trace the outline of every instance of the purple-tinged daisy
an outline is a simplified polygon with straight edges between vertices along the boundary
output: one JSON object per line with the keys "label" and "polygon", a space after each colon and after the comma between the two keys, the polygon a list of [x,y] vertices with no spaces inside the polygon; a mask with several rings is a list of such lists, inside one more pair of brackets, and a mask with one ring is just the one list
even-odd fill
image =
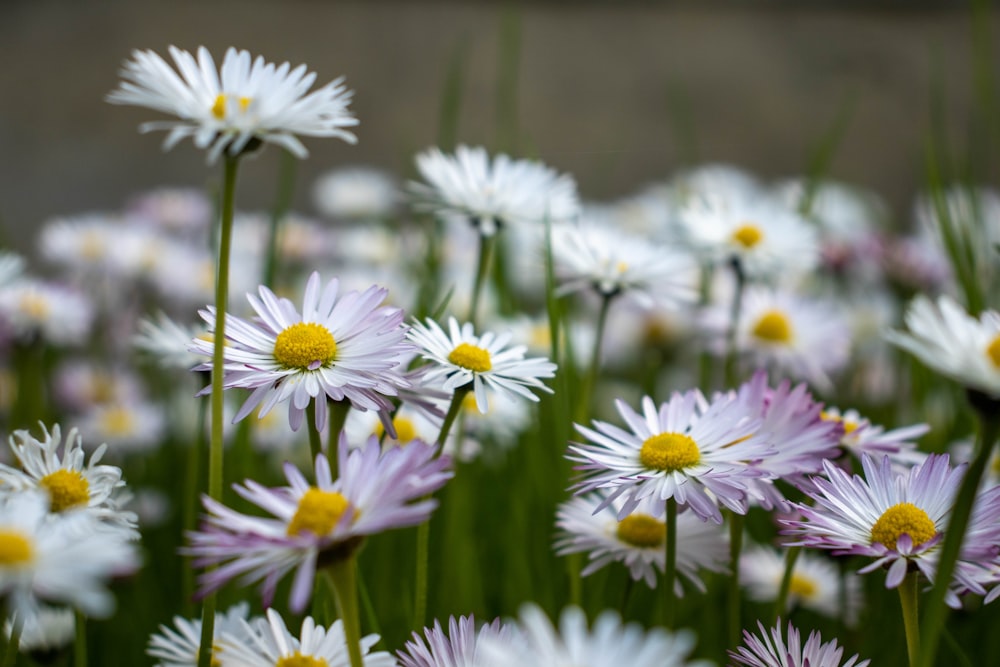
{"label": "purple-tinged daisy", "polygon": [[288,462],[284,468],[288,486],[269,489],[251,480],[233,487],[243,499],[271,513],[271,517],[248,516],[205,496],[202,501],[208,513],[201,530],[189,533],[190,546],[184,552],[195,557],[195,566],[220,565],[201,576],[201,593],[209,593],[237,576],[243,584],[263,580],[262,591],[266,606],[270,604],[278,581],[293,568],[297,570],[291,591],[290,606],[297,613],[304,609],[311,594],[317,564],[351,555],[365,536],[400,527],[413,526],[425,521],[438,503],[427,496],[442,486],[452,475],[447,457],[437,456],[437,448],[419,441],[382,451],[377,437],[371,437],[363,447],[352,449],[342,435],[338,451],[340,478],[333,480],[328,458],[318,454],[315,464],[316,483],[311,485],[300,471]]}
{"label": "purple-tinged daisy", "polygon": [[770,636],[762,623],[758,621],[759,635],[754,635],[748,630],[744,630],[744,644],[735,651],[729,651],[730,658],[734,661],[733,665],[745,665],[749,667],[867,667],[869,660],[857,661],[859,656],[855,654],[845,662],[841,662],[844,649],[838,645],[836,639],[823,643],[820,633],[816,631],[811,632],[803,647],[798,629],[789,623],[785,638],[782,637],[780,618],[775,627],[770,629]]}
{"label": "purple-tinged daisy", "polygon": [[721,395],[709,403],[698,389],[676,394],[658,408],[650,397],[643,397],[641,415],[619,399],[616,408],[630,430],[595,420],[593,429],[577,425],[577,430],[592,442],[584,444],[571,444],[568,458],[581,464],[576,468],[584,473],[574,487],[577,495],[602,488],[609,494],[598,510],[622,498],[618,515],[621,519],[633,512],[645,498],[650,497],[662,503],[655,515],[662,516],[666,500],[673,497],[681,508],[689,507],[703,520],[723,521],[718,503],[741,515],[748,510],[748,487],[753,480],[766,473],[751,465],[774,452],[760,431],[760,419],[748,411],[745,405],[734,397]]}
{"label": "purple-tinged daisy", "polygon": [[508,346],[512,337],[511,331],[498,334],[487,332],[477,336],[471,323],[460,325],[453,316],[449,321],[449,329],[446,333],[437,322],[427,319],[426,324],[415,323],[407,335],[410,340],[421,348],[423,358],[433,363],[422,377],[427,384],[439,383],[447,393],[471,385],[479,411],[484,414],[489,410],[488,390],[539,401],[529,388],[552,392],[539,378],[553,378],[557,366],[544,358],[525,358],[526,345]]}
{"label": "purple-tinged daisy", "polygon": [[[944,532],[950,520],[952,507],[965,470],[964,465],[952,469],[948,455],[931,455],[922,463],[903,473],[895,471],[889,458],[885,456],[878,460],[862,455],[863,477],[849,474],[829,462],[824,462],[825,478],[813,477],[812,483],[815,490],[807,492],[815,505],[794,504],[802,518],[780,521],[787,526],[785,534],[798,536],[798,541],[789,544],[832,550],[835,555],[859,555],[874,558],[873,562],[860,570],[864,574],[884,566],[888,568],[886,587],[897,588],[911,567],[918,569],[929,581],[934,582]],[[994,559],[1000,549],[1000,487],[993,487],[977,498],[955,569],[952,588],[982,594],[986,592],[979,582],[985,563]],[[951,591],[947,600],[952,607],[958,604],[957,596]]]}
{"label": "purple-tinged daisy", "polygon": [[[643,579],[650,588],[656,588],[658,573],[664,570],[665,559],[666,523],[652,514],[663,504],[652,497],[645,498],[633,513],[619,520],[618,509],[622,503],[621,499],[596,511],[603,501],[603,494],[594,493],[571,498],[558,507],[556,523],[559,531],[555,544],[557,554],[587,553],[589,562],[580,574],[586,576],[613,562],[621,562],[627,567],[633,580]],[[726,532],[716,524],[704,521],[691,512],[678,514],[676,529],[676,569],[700,591],[707,590],[697,574],[701,568],[715,572],[726,572],[729,553]],[[683,595],[682,583],[677,578],[674,589],[678,596]]]}
{"label": "purple-tinged daisy", "polygon": [[876,457],[887,455],[894,464],[908,467],[921,462],[926,458],[925,454],[917,449],[917,444],[911,440],[926,434],[931,428],[926,424],[916,424],[886,431],[883,426],[873,424],[854,409],[842,411],[834,407],[826,407],[821,414],[822,418],[827,421],[839,422],[843,428],[839,444],[847,453],[859,459],[864,453]]}
{"label": "purple-tinged daisy", "polygon": [[435,620],[434,625],[424,629],[425,639],[415,632],[402,650],[397,653],[401,667],[478,667],[477,656],[478,648],[484,637],[493,636],[505,639],[510,631],[501,625],[499,619],[484,625],[477,631],[474,617],[470,615],[457,618],[453,616],[449,617],[447,635],[439,621]]}
{"label": "purple-tinged daisy", "polygon": [[[316,400],[316,426],[321,432],[326,422],[327,400],[348,401],[355,409],[387,411],[392,407],[386,396],[394,396],[403,381],[400,363],[413,348],[405,340],[404,312],[400,309],[382,305],[388,290],[373,286],[362,292],[352,291],[341,293],[338,279],[332,279],[321,291],[319,274],[314,272],[306,284],[301,315],[289,299],[278,297],[265,286],[259,286],[259,297],[246,295],[258,318],[248,321],[226,314],[227,345],[224,349],[224,388],[240,387],[253,390],[233,421],[239,421],[260,405],[263,416],[279,403],[288,401],[290,426],[295,431],[301,426],[307,404]],[[192,350],[210,357],[213,351],[211,341],[196,338],[192,343]],[[212,331],[215,327],[216,311],[212,307],[200,313]],[[196,370],[209,370],[212,363],[206,362]]]}
{"label": "purple-tinged daisy", "polygon": [[489,636],[480,643],[478,667],[551,667],[555,665],[585,665],[589,667],[684,667],[706,667],[709,663],[688,660],[688,655],[695,645],[695,636],[689,631],[669,632],[660,628],[646,630],[636,623],[623,623],[617,613],[609,610],[600,614],[589,629],[586,616],[578,607],[568,607],[562,613],[557,630],[543,611],[534,605],[528,604],[521,608],[519,620],[511,626],[511,634],[507,636]]}

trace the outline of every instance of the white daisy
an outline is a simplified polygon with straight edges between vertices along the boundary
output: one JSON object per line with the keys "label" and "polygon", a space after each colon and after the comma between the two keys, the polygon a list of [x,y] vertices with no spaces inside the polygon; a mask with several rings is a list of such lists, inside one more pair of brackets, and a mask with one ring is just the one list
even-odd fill
{"label": "white daisy", "polygon": [[102,526],[94,516],[84,511],[50,515],[48,496],[43,493],[27,491],[9,496],[0,503],[0,592],[12,612],[28,615],[36,613],[40,602],[63,604],[75,607],[90,616],[107,617],[114,609],[114,599],[104,586],[110,578],[131,573],[137,568],[139,559],[134,544],[124,538],[122,531]]}
{"label": "white daisy", "polygon": [[42,424],[44,440],[35,439],[27,430],[16,430],[10,439],[10,446],[20,468],[0,464],[0,481],[5,494],[16,493],[35,488],[49,495],[49,512],[60,513],[83,510],[103,522],[123,529],[126,535],[137,538],[136,515],[121,508],[128,501],[121,469],[114,466],[98,464],[108,446],[103,444],[86,460],[81,437],[75,428],[70,430],[63,444],[60,425],[54,424],[50,433]]}
{"label": "white daisy", "polygon": [[[221,667],[346,667],[350,664],[342,620],[337,619],[328,629],[317,625],[311,616],[306,616],[303,620],[299,636],[293,636],[288,630],[281,616],[273,609],[267,609],[266,618],[255,619],[252,624],[240,618],[237,622],[244,628],[236,634],[229,632],[222,635],[218,641],[219,651],[213,656]],[[372,647],[379,641],[378,635],[368,635],[360,639],[363,666],[368,667],[396,667],[396,662],[392,655],[384,651],[370,652]]]}
{"label": "white daisy", "polygon": [[799,631],[789,622],[786,637],[782,637],[780,618],[775,627],[770,630],[770,636],[762,623],[758,620],[759,635],[754,635],[748,629],[743,632],[745,646],[728,652],[735,665],[745,665],[749,667],[867,667],[869,660],[858,661],[858,655],[851,656],[846,662],[841,662],[844,649],[837,645],[836,639],[823,644],[821,634],[816,631],[811,632],[804,646],[801,643]]}
{"label": "white daisy", "polygon": [[[174,628],[161,624],[158,632],[150,636],[146,654],[158,660],[155,667],[197,667],[201,640],[202,622],[201,618],[189,619],[175,616],[173,620]],[[248,618],[249,606],[245,601],[230,607],[225,613],[216,613],[214,628],[212,665],[219,665],[218,656],[221,651],[220,639],[225,635],[231,641],[239,640],[244,643],[253,642],[253,635],[248,633],[249,626],[244,623]]]}
{"label": "white daisy", "polygon": [[368,167],[349,167],[336,169],[322,174],[313,185],[313,200],[317,209],[321,214],[337,220],[357,220],[366,221],[384,219],[392,213],[399,199],[399,194],[396,182],[389,174],[381,170]]}
{"label": "white daisy", "polygon": [[[381,305],[388,291],[373,285],[362,292],[341,292],[339,280],[333,278],[321,291],[319,273],[312,273],[306,285],[301,315],[289,299],[278,297],[265,286],[259,286],[259,297],[246,295],[258,318],[249,322],[227,313],[224,375],[222,379],[224,388],[245,388],[253,391],[234,419],[241,420],[260,405],[264,415],[280,402],[288,402],[289,424],[294,431],[300,427],[308,404],[315,399],[317,429],[322,430],[326,423],[327,399],[348,401],[356,409],[386,411],[392,407],[386,396],[396,396],[398,387],[406,384],[401,374],[400,363],[412,347],[405,340],[404,312],[397,308]],[[211,341],[195,339],[191,349],[210,358],[213,351]],[[200,313],[213,331],[216,314],[214,307]],[[210,361],[197,370],[211,369]]]}
{"label": "white daisy", "polygon": [[660,628],[646,630],[636,623],[623,623],[617,613],[609,610],[602,612],[589,629],[585,613],[577,607],[568,607],[562,613],[558,629],[554,627],[541,609],[534,605],[523,605],[509,637],[488,636],[480,643],[477,663],[477,667],[551,667],[555,665],[571,665],[583,667],[679,667],[705,667],[711,663],[689,660],[688,656],[695,644],[695,636],[689,631],[669,632]]}
{"label": "white daisy", "polygon": [[917,449],[917,444],[912,441],[930,431],[929,424],[915,424],[886,431],[883,426],[873,424],[856,410],[850,409],[844,411],[832,406],[828,406],[821,412],[821,418],[826,421],[838,422],[842,425],[843,431],[839,443],[847,453],[859,459],[866,453],[878,457],[885,455],[897,466],[910,467],[923,461],[927,455]]}
{"label": "white daisy", "polygon": [[[37,659],[42,662],[42,655],[51,653],[67,646],[75,639],[75,615],[72,609],[61,607],[52,607],[42,606],[37,609],[35,614],[28,616],[24,618],[18,645],[18,652],[32,654],[40,654]],[[8,619],[4,625],[4,634],[9,639],[13,626],[12,620]]]}
{"label": "white daisy", "polygon": [[203,189],[187,187],[162,187],[131,198],[126,208],[126,215],[137,220],[142,224],[151,224],[177,235],[197,238],[207,230],[215,214],[213,204]]}
{"label": "white daisy", "polygon": [[89,442],[99,442],[108,443],[110,455],[117,456],[129,452],[144,452],[157,448],[163,441],[167,427],[166,409],[160,404],[137,398],[128,401],[94,404],[79,417],[78,428],[85,439]]}
{"label": "white daisy", "polygon": [[911,303],[904,317],[908,331],[890,331],[885,335],[889,341],[913,354],[929,367],[969,388],[977,390],[1000,399],[1000,313],[992,310],[985,311],[977,318],[970,315],[949,296],[940,296],[935,304],[927,296],[919,295]]}
{"label": "white daisy", "polygon": [[303,64],[293,69],[287,62],[277,66],[258,56],[253,60],[249,52],[229,47],[219,72],[207,48],[199,47],[196,59],[187,51],[171,46],[169,50],[178,71],[153,51],[133,51],[132,60],[126,61],[121,71],[123,82],[105,98],[111,103],[141,106],[178,116],[180,120],[151,122],[140,125],[140,131],[168,130],[164,148],[168,149],[190,136],[198,148],[208,149],[208,161],[213,163],[224,150],[232,157],[251,147],[254,140],[277,144],[301,159],[309,154],[296,135],[340,138],[350,143],[356,143],[356,137],[343,128],[358,124],[347,108],[352,95],[344,86],[342,77],[308,93],[316,78]]}
{"label": "white daisy", "polygon": [[203,357],[190,350],[191,341],[196,337],[205,335],[204,327],[188,326],[176,322],[160,310],[154,318],[140,318],[136,326],[138,330],[132,339],[132,346],[149,356],[160,366],[165,368],[189,370],[194,366],[203,361]]}
{"label": "white daisy", "polygon": [[492,636],[503,638],[509,636],[509,630],[501,625],[498,619],[484,625],[477,631],[474,617],[470,615],[457,618],[453,616],[448,618],[448,632],[446,635],[440,621],[435,620],[434,625],[423,630],[426,640],[417,633],[413,633],[412,640],[407,642],[403,650],[397,653],[401,667],[477,667],[479,646],[485,637]]}
{"label": "white daisy", "polygon": [[32,279],[25,279],[0,288],[0,326],[6,327],[17,340],[28,343],[38,338],[54,345],[70,345],[84,343],[89,333],[94,315],[92,303],[78,291],[56,284],[47,283]]}
{"label": "white daisy", "polygon": [[69,359],[60,363],[55,369],[52,381],[54,397],[62,407],[77,412],[88,408],[96,403],[105,403],[126,401],[143,393],[142,380],[134,371],[122,364],[109,365],[106,361],[88,357]]}
{"label": "white daisy", "polygon": [[0,286],[8,286],[20,279],[23,273],[25,262],[22,256],[15,253],[4,251],[0,251]]}
{"label": "white daisy", "polygon": [[[628,569],[633,580],[643,579],[649,587],[656,588],[658,573],[664,571],[665,557],[666,523],[655,517],[653,504],[662,505],[649,496],[631,514],[619,519],[620,500],[600,508],[604,499],[603,494],[595,493],[571,498],[558,507],[556,524],[559,530],[555,545],[557,554],[587,553],[589,562],[580,575],[587,576],[613,562],[622,562]],[[702,593],[707,589],[697,574],[701,568],[714,572],[726,572],[729,554],[725,531],[716,524],[703,521],[691,511],[677,515],[676,538],[676,568]],[[675,594],[683,596],[683,588],[679,578],[675,584]]]}
{"label": "white daisy", "polygon": [[416,198],[418,208],[433,212],[443,218],[463,220],[472,224],[484,236],[493,236],[503,225],[550,222],[555,223],[574,219],[578,215],[579,204],[573,179],[537,162],[526,160],[516,160],[501,154],[492,159],[482,147],[471,148],[460,144],[453,156],[447,156],[435,147],[416,156],[417,167],[426,183],[411,183],[410,188]]}
{"label": "white daisy", "polygon": [[552,392],[539,378],[553,378],[557,366],[544,358],[524,358],[525,345],[507,346],[512,337],[512,332],[497,334],[486,332],[477,336],[471,323],[460,325],[453,316],[450,320],[447,334],[434,320],[427,319],[426,324],[415,323],[407,335],[409,339],[421,348],[423,358],[434,363],[426,373],[425,380],[429,385],[441,380],[444,391],[450,392],[471,385],[479,412],[488,412],[488,389],[513,396],[518,395],[533,401],[539,400],[528,388]]}
{"label": "white daisy", "polygon": [[112,266],[112,257],[118,236],[124,228],[117,216],[103,213],[88,213],[68,218],[57,218],[46,222],[40,233],[37,241],[41,256],[49,262],[70,269],[74,274],[101,275],[111,272]]}

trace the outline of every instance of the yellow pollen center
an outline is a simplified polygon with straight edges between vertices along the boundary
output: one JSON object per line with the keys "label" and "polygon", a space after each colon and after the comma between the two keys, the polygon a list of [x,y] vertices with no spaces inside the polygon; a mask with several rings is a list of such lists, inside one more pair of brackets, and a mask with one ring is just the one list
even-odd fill
{"label": "yellow pollen center", "polygon": [[792,338],[792,329],[791,324],[788,319],[782,312],[775,310],[771,310],[766,312],[761,316],[752,330],[752,334],[757,338],[768,342],[777,343],[788,343]]}
{"label": "yellow pollen center", "polygon": [[126,435],[133,432],[133,418],[132,414],[127,408],[121,407],[110,407],[104,413],[101,419],[101,423],[106,432],[113,435]]}
{"label": "yellow pollen center", "polygon": [[49,310],[49,304],[45,299],[32,295],[24,295],[20,300],[20,310],[25,314],[37,320],[41,320],[47,317]]}
{"label": "yellow pollen center", "polygon": [[275,667],[328,667],[328,662],[323,658],[305,655],[301,654],[298,650],[294,654],[280,658],[275,664]]}
{"label": "yellow pollen center", "polygon": [[67,509],[88,503],[90,496],[88,482],[79,471],[60,469],[43,477],[40,481],[40,485],[46,489],[50,497],[50,511],[55,512],[61,512]]}
{"label": "yellow pollen center", "polygon": [[758,244],[763,238],[763,233],[761,229],[755,225],[748,223],[741,226],[732,233],[732,240],[747,249],[752,248]]}
{"label": "yellow pollen center", "polygon": [[24,535],[18,531],[6,529],[0,531],[0,566],[15,566],[30,562],[33,557],[33,549],[31,541]]}
{"label": "yellow pollen center", "polygon": [[680,433],[668,432],[651,436],[643,442],[639,455],[640,462],[647,468],[671,472],[683,469],[697,464],[700,460],[700,452],[696,443],[691,437]]}
{"label": "yellow pollen center", "polygon": [[214,117],[220,120],[225,119],[227,100],[225,94],[218,94],[211,109],[211,111]]}
{"label": "yellow pollen center", "polygon": [[911,503],[905,502],[894,505],[886,510],[875,523],[871,530],[871,543],[881,543],[891,550],[895,550],[898,538],[904,533],[909,535],[914,546],[918,546],[932,539],[937,533],[935,525],[924,510]]}
{"label": "yellow pollen center", "polygon": [[[403,444],[410,442],[418,437],[416,428],[412,420],[405,417],[396,416],[393,420],[393,425],[397,435],[396,442]],[[374,430],[375,435],[381,438],[385,429],[381,423],[377,423]]]}
{"label": "yellow pollen center", "polygon": [[246,112],[252,102],[252,98],[243,96],[238,99],[239,107],[241,112]]}
{"label": "yellow pollen center", "polygon": [[840,422],[843,427],[845,436],[854,432],[860,425],[858,421],[845,419],[841,416],[824,411],[819,414],[823,421],[833,421]]}
{"label": "yellow pollen center", "polygon": [[315,487],[311,487],[305,492],[300,500],[296,511],[288,525],[287,534],[291,536],[299,535],[303,531],[308,531],[318,536],[326,535],[335,527],[344,513],[349,508],[349,503],[345,497],[338,492],[324,491]]}
{"label": "yellow pollen center", "polygon": [[466,343],[460,343],[448,356],[448,361],[456,365],[471,371],[480,373],[490,371],[492,367],[490,355],[488,351],[482,348]]}
{"label": "yellow pollen center", "polygon": [[632,546],[649,548],[658,547],[665,542],[666,532],[666,524],[650,515],[642,513],[634,513],[619,522],[616,535],[622,541]]}
{"label": "yellow pollen center", "polygon": [[811,599],[818,593],[818,587],[813,579],[794,573],[792,576],[789,587],[789,592],[794,595],[804,599]]}
{"label": "yellow pollen center", "polygon": [[986,351],[994,366],[1000,369],[1000,335],[997,335],[991,342]]}
{"label": "yellow pollen center", "polygon": [[616,270],[618,274],[623,274],[627,271],[629,267],[628,263],[623,261],[619,261],[616,265]]}
{"label": "yellow pollen center", "polygon": [[313,370],[331,363],[336,357],[337,345],[333,336],[325,326],[315,323],[299,322],[283,330],[277,337],[273,353],[275,360],[286,368],[296,368],[304,370]]}

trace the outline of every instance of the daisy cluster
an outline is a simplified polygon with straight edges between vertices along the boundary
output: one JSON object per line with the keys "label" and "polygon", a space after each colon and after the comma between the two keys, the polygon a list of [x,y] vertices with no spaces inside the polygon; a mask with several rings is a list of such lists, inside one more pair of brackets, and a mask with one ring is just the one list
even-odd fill
{"label": "daisy cluster", "polygon": [[[232,263],[220,261],[222,207],[198,188],[166,186],[138,194],[114,210],[69,214],[40,224],[35,258],[0,250],[0,427],[10,434],[11,454],[0,458],[0,590],[10,634],[25,652],[57,653],[73,633],[141,651],[163,666],[343,667],[672,666],[709,664],[858,667],[903,654],[903,625],[886,621],[887,588],[968,611],[948,621],[961,636],[983,629],[977,611],[1000,595],[1000,487],[989,434],[1000,429],[1000,314],[992,308],[1000,195],[971,185],[916,195],[910,235],[878,195],[859,186],[812,176],[768,182],[732,165],[706,164],[669,175],[615,201],[588,201],[571,175],[544,161],[463,144],[417,151],[408,178],[366,165],[330,166],[310,186],[312,210],[232,211]],[[316,87],[316,73],[230,47],[218,65],[208,49],[169,48],[168,57],[138,49],[126,60],[108,101],[164,115],[139,129],[166,131],[165,150],[187,139],[233,176],[237,163],[267,149],[306,159],[306,142],[330,137],[354,144],[352,98],[343,76]],[[82,624],[114,613],[111,583],[128,576],[122,607],[137,625],[126,632]],[[212,474],[221,430],[224,489],[204,480],[207,451]],[[229,298],[214,302],[223,266],[228,266]],[[966,447],[973,416],[983,425],[979,445]],[[867,631],[877,620],[886,637]]]}

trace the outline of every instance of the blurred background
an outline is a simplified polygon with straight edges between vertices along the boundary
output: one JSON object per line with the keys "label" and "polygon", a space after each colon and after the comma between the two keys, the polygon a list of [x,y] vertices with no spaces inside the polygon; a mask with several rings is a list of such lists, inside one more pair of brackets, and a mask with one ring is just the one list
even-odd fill
{"label": "blurred background", "polygon": [[[159,150],[163,135],[139,135],[138,123],[158,117],[154,111],[105,104],[102,97],[117,85],[119,66],[133,49],[153,49],[164,56],[170,43],[192,51],[204,43],[219,60],[230,44],[277,62],[306,63],[321,84],[343,74],[356,95],[352,107],[360,121],[356,147],[337,141],[307,140],[312,157],[300,165],[294,208],[312,213],[309,187],[317,174],[334,167],[365,163],[408,177],[415,152],[449,139],[536,158],[575,176],[586,200],[622,197],[689,164],[729,162],[769,179],[803,174],[825,141],[835,136],[827,175],[871,188],[886,197],[899,220],[906,221],[914,193],[922,187],[933,96],[945,111],[941,127],[959,142],[968,141],[968,122],[974,106],[973,26],[966,3],[704,2],[414,2],[383,0],[365,2],[275,1],[1,1],[0,8],[0,217],[4,243],[25,252],[36,228],[49,218],[95,210],[117,210],[131,194],[165,185],[212,185],[219,175],[188,142],[166,154]],[[238,203],[242,209],[267,208],[274,197],[278,152],[271,147],[242,170]]]}

